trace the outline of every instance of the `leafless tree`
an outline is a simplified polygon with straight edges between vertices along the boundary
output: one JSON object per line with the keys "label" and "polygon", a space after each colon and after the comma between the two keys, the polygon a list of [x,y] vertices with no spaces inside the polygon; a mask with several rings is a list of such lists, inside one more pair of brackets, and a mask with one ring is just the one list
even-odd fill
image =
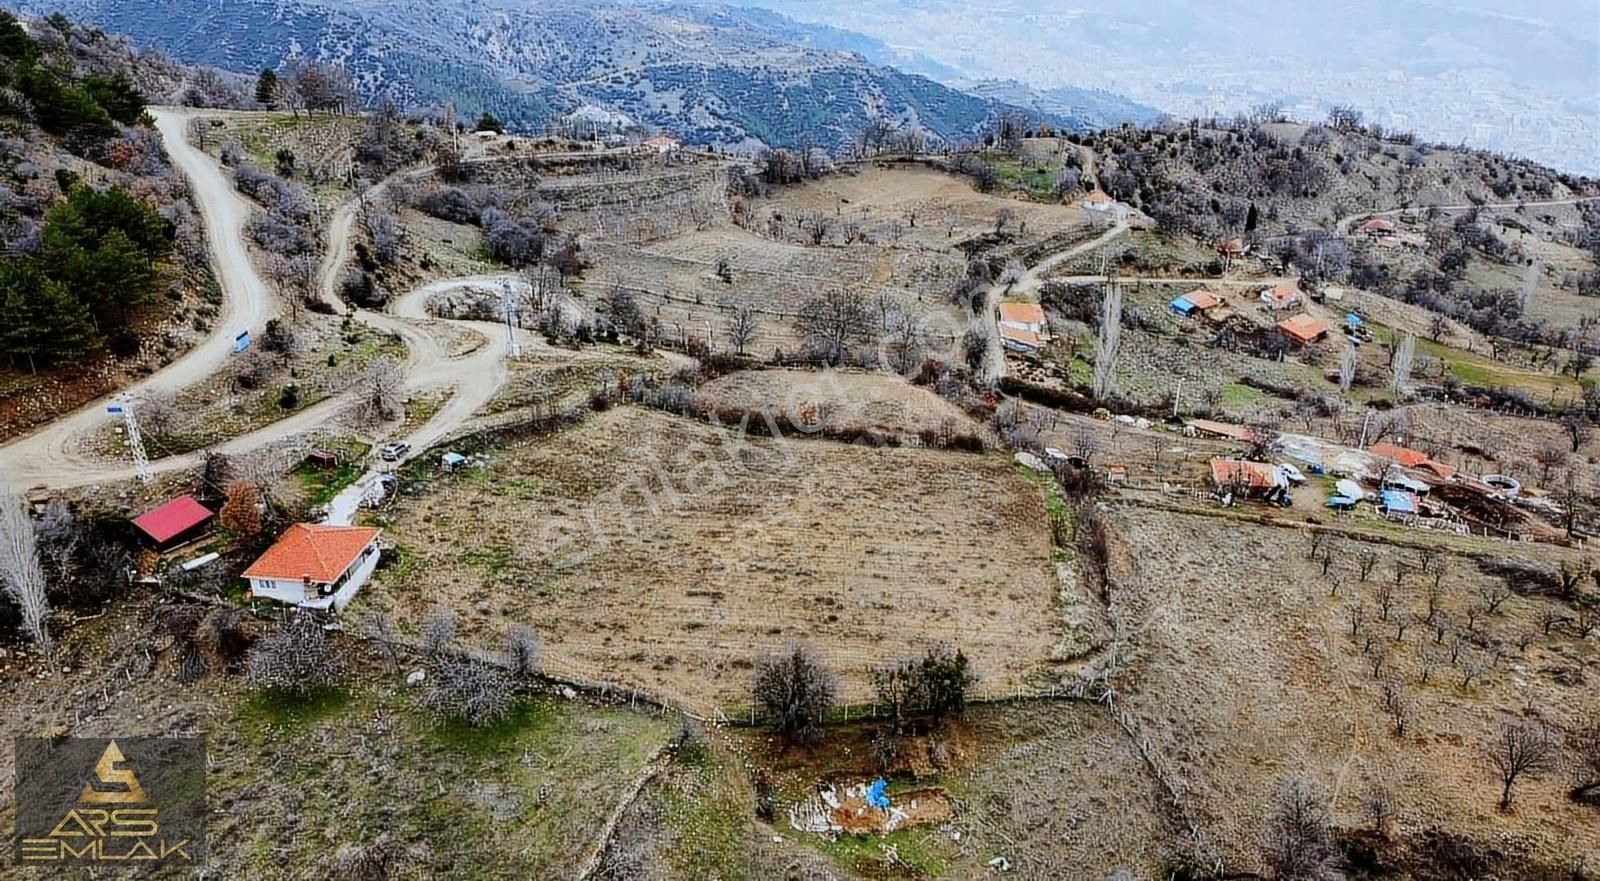
{"label": "leafless tree", "polygon": [[504,718],[510,711],[515,689],[511,678],[503,671],[479,659],[443,654],[433,656],[422,696],[422,704],[440,719],[463,721],[475,727],[492,724]]}
{"label": "leafless tree", "polygon": [[790,646],[782,655],[765,657],[757,662],[753,687],[754,701],[770,724],[790,743],[815,744],[821,740],[823,725],[836,700],[837,683],[833,674],[827,670],[814,650],[803,644],[797,643]]}
{"label": "leafless tree", "polygon": [[355,103],[354,85],[347,70],[342,66],[301,59],[295,62],[290,70],[290,83],[305,108],[311,111],[328,111],[342,113],[350,109]]}
{"label": "leafless tree", "polygon": [[1097,451],[1098,441],[1094,431],[1087,426],[1079,426],[1073,433],[1071,437],[1072,450],[1075,456],[1087,463]]}
{"label": "leafless tree", "polygon": [[1512,592],[1503,582],[1495,581],[1481,585],[1476,592],[1486,612],[1490,614],[1497,614],[1500,606],[1512,596]]}
{"label": "leafless tree", "polygon": [[1275,879],[1282,881],[1332,881],[1340,876],[1336,869],[1337,851],[1333,841],[1331,812],[1320,793],[1304,778],[1290,777],[1281,787],[1262,833],[1260,847],[1262,857]]}
{"label": "leafless tree", "polygon": [[761,315],[749,306],[740,306],[733,310],[733,317],[728,320],[728,338],[733,344],[734,351],[742,355],[761,334]]}
{"label": "leafless tree", "polygon": [[1587,416],[1581,413],[1569,413],[1560,418],[1560,425],[1567,435],[1571,453],[1575,454],[1579,452],[1580,448],[1590,440],[1593,434],[1593,426]]}
{"label": "leafless tree", "polygon": [[0,583],[6,594],[17,606],[21,615],[23,628],[41,651],[48,654],[53,645],[48,625],[50,610],[47,598],[45,576],[40,562],[35,527],[24,499],[8,491],[0,484]]}
{"label": "leafless tree", "polygon": [[337,685],[343,677],[346,667],[343,657],[337,653],[319,623],[310,616],[303,615],[281,625],[271,634],[261,640],[251,649],[246,662],[246,679],[252,686],[298,695],[304,695]]}
{"label": "leafless tree", "polygon": [[1517,781],[1525,776],[1535,776],[1553,768],[1558,757],[1557,742],[1551,730],[1542,723],[1532,723],[1513,720],[1503,720],[1496,735],[1487,747],[1487,757],[1498,773],[1502,786],[1499,808],[1503,811],[1510,810],[1513,798],[1513,789]]}
{"label": "leafless tree", "polygon": [[1391,390],[1397,395],[1403,396],[1409,392],[1410,377],[1415,354],[1415,334],[1407,333],[1397,346],[1393,356],[1392,367]]}
{"label": "leafless tree", "polygon": [[1395,585],[1386,582],[1379,585],[1376,591],[1376,597],[1380,620],[1387,623],[1392,613],[1396,597]]}
{"label": "leafless tree", "polygon": [[1114,283],[1108,286],[1102,304],[1093,375],[1093,392],[1097,400],[1106,400],[1115,390],[1115,367],[1119,346],[1122,312],[1122,294],[1120,286]]}
{"label": "leafless tree", "polygon": [[531,627],[520,625],[511,629],[506,635],[505,656],[507,668],[519,679],[530,680],[538,676],[539,667],[540,640]]}
{"label": "leafless tree", "polygon": [[398,668],[400,640],[395,632],[392,620],[385,614],[375,611],[370,611],[363,616],[362,633],[383,657],[388,668],[392,671]]}
{"label": "leafless tree", "polygon": [[1558,442],[1543,446],[1533,454],[1533,459],[1540,467],[1539,487],[1547,487],[1552,472],[1561,470],[1566,467],[1569,460],[1569,453],[1566,447]]}
{"label": "leafless tree", "polygon": [[397,359],[390,357],[381,357],[374,360],[361,375],[357,383],[358,396],[356,410],[358,418],[370,424],[397,420],[403,415],[405,403],[405,381],[404,368]]}
{"label": "leafless tree", "polygon": [[1378,563],[1378,557],[1376,553],[1372,551],[1362,551],[1356,556],[1360,581],[1363,582],[1367,581],[1371,573]]}
{"label": "leafless tree", "polygon": [[1438,660],[1436,649],[1424,641],[1420,641],[1416,644],[1414,652],[1419,683],[1424,685],[1428,684],[1433,668],[1437,666]]}
{"label": "leafless tree", "polygon": [[448,606],[440,605],[424,618],[420,629],[422,649],[428,655],[435,656],[448,652],[453,648],[456,634],[456,622],[454,613]]}
{"label": "leafless tree", "polygon": [[885,341],[895,371],[902,375],[910,375],[920,362],[927,342],[926,320],[920,312],[899,312],[894,316]]}
{"label": "leafless tree", "polygon": [[820,356],[835,364],[840,363],[849,352],[850,346],[870,338],[873,331],[873,322],[865,297],[858,292],[834,289],[803,303],[796,318],[796,327],[816,348]]}
{"label": "leafless tree", "polygon": [[1359,600],[1346,607],[1346,618],[1350,626],[1350,637],[1357,638],[1365,626],[1367,611],[1364,601]]}
{"label": "leafless tree", "polygon": [[396,215],[368,203],[362,209],[360,218],[370,243],[372,256],[381,264],[392,264],[399,259],[406,235],[404,227]]}
{"label": "leafless tree", "polygon": [[1387,788],[1381,785],[1376,785],[1363,796],[1362,806],[1371,822],[1373,834],[1380,837],[1386,837],[1388,824],[1394,815],[1394,807],[1392,795]]}

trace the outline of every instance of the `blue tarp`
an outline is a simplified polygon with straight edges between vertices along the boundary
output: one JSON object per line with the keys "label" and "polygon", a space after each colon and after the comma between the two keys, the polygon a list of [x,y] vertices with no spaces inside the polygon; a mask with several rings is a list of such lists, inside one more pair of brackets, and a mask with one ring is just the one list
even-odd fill
{"label": "blue tarp", "polygon": [[865,800],[869,806],[883,810],[888,810],[890,803],[886,793],[886,781],[880,777],[870,784],[865,796]]}
{"label": "blue tarp", "polygon": [[1361,327],[1363,323],[1361,318],[1353,313],[1347,313],[1345,319],[1347,326],[1351,328],[1357,328]]}
{"label": "blue tarp", "polygon": [[1331,497],[1327,500],[1326,507],[1337,509],[1353,508],[1357,504],[1358,500],[1349,498],[1342,496],[1336,495]]}
{"label": "blue tarp", "polygon": [[1400,513],[1417,513],[1417,505],[1415,495],[1407,491],[1399,490],[1383,490],[1380,494],[1380,503],[1385,510]]}
{"label": "blue tarp", "polygon": [[1172,300],[1169,305],[1173,312],[1180,315],[1187,316],[1193,312],[1195,305],[1184,296],[1181,296]]}

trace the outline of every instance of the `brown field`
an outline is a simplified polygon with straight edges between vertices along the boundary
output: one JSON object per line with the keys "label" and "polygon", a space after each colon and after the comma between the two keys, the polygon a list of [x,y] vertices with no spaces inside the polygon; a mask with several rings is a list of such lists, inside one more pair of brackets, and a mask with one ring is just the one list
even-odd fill
{"label": "brown field", "polygon": [[636,685],[693,703],[746,705],[750,660],[800,638],[813,642],[841,675],[845,698],[865,700],[867,668],[941,640],[964,649],[988,687],[1005,688],[1044,668],[1057,631],[1052,604],[1058,592],[1045,504],[1037,485],[1019,478],[1007,458],[906,449],[869,449],[821,441],[750,441],[738,448],[730,432],[648,411],[623,408],[546,439],[517,442],[491,454],[487,473],[450,477],[390,513],[387,536],[400,548],[401,564],[387,571],[363,601],[389,607],[409,627],[442,602],[456,609],[471,640],[514,620],[537,628],[550,669]]}
{"label": "brown field", "polygon": [[[1500,720],[1535,715],[1565,726],[1598,706],[1583,671],[1596,664],[1597,648],[1560,630],[1519,649],[1519,636],[1538,632],[1538,617],[1550,599],[1514,596],[1482,619],[1462,658],[1488,663],[1496,646],[1504,654],[1480,679],[1463,687],[1461,669],[1449,663],[1450,636],[1435,646],[1430,628],[1413,623],[1400,639],[1394,622],[1421,612],[1426,576],[1407,568],[1389,623],[1378,620],[1377,586],[1393,582],[1395,567],[1414,565],[1415,552],[1333,538],[1337,595],[1306,555],[1306,540],[1298,530],[1123,506],[1112,517],[1123,546],[1115,567],[1120,606],[1136,645],[1123,699],[1187,784],[1189,805],[1232,866],[1252,865],[1257,831],[1283,777],[1303,774],[1330,795],[1338,824],[1352,829],[1365,823],[1361,799],[1377,784],[1389,788],[1398,812],[1397,829],[1411,835],[1437,823],[1487,842],[1503,834],[1521,841],[1533,863],[1560,868],[1571,857],[1600,855],[1600,831],[1592,810],[1568,801],[1561,771],[1521,781],[1512,813],[1497,813],[1498,784],[1483,753]],[[1464,557],[1450,557],[1440,605],[1459,630],[1479,590],[1497,582]],[[1404,736],[1396,736],[1382,707],[1384,678],[1399,681],[1412,717]],[[1347,609],[1360,599],[1370,611],[1368,624],[1378,636],[1370,654],[1351,637]],[[1365,546],[1381,556],[1370,582],[1360,583],[1353,559]],[[1424,684],[1418,651],[1443,653]]]}
{"label": "brown field", "polygon": [[699,392],[720,407],[759,411],[765,409],[811,426],[826,415],[835,425],[858,427],[885,433],[915,435],[923,431],[952,427],[963,432],[983,429],[957,406],[929,390],[888,374],[833,371],[764,370],[737,373],[714,380],[701,388]]}
{"label": "brown field", "polygon": [[854,174],[841,174],[777,191],[769,200],[756,200],[750,205],[758,228],[764,228],[765,218],[775,213],[815,212],[860,224],[874,240],[898,237],[902,244],[928,249],[949,249],[956,242],[994,230],[997,213],[1003,208],[1011,211],[1024,239],[1041,239],[1090,227],[1076,207],[1043,204],[977,192],[967,178],[916,166],[881,167],[871,165]]}

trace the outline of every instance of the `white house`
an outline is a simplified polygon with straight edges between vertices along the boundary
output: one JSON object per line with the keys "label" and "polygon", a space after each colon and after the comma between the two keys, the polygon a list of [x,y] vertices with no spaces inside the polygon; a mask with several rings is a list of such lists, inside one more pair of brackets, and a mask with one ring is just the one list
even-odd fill
{"label": "white house", "polygon": [[1269,309],[1274,311],[1292,308],[1298,306],[1303,302],[1304,296],[1297,282],[1291,281],[1262,291],[1259,296],[1260,302]]}
{"label": "white house", "polygon": [[999,327],[1029,332],[1035,334],[1043,334],[1045,327],[1045,313],[1039,304],[1019,302],[1004,302],[999,305]]}
{"label": "white house", "polygon": [[1102,190],[1097,189],[1087,194],[1079,204],[1086,217],[1092,220],[1101,220],[1113,222],[1120,222],[1127,219],[1129,211],[1128,206],[1112,198]]}
{"label": "white house", "polygon": [[251,597],[270,599],[308,609],[343,609],[375,570],[380,554],[378,542],[381,530],[376,528],[317,524],[296,524],[288,529],[272,547],[241,574],[249,582]]}

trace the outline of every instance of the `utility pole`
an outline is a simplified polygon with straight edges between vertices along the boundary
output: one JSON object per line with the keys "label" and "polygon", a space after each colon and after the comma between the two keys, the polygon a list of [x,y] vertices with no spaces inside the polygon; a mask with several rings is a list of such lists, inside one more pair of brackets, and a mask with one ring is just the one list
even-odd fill
{"label": "utility pole", "polygon": [[1374,411],[1370,406],[1366,410],[1360,437],[1358,444],[1358,448],[1364,449],[1366,446],[1366,440],[1368,431]]}
{"label": "utility pole", "polygon": [[1173,399],[1173,404],[1172,417],[1177,418],[1179,414],[1179,408],[1181,397],[1182,388],[1184,380],[1180,377],[1177,381]]}
{"label": "utility pole", "polygon": [[125,399],[107,405],[107,414],[121,416],[124,424],[127,442],[133,461],[136,478],[144,484],[153,481],[153,473],[142,440],[142,435],[136,419],[132,402]]}

